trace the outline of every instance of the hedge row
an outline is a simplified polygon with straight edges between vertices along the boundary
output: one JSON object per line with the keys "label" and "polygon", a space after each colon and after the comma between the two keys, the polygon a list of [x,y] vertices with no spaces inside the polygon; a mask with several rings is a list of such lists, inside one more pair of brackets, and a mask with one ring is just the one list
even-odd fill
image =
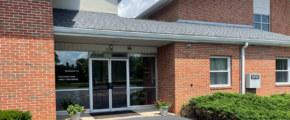
{"label": "hedge row", "polygon": [[203,120],[238,120],[255,119],[257,120],[262,119],[290,119],[290,94],[281,94],[271,95],[270,97],[260,96],[248,93],[247,94],[229,93],[218,92],[211,95],[201,96],[196,97],[190,99],[189,104],[183,105],[181,112],[182,116],[190,118],[197,118]]}
{"label": "hedge row", "polygon": [[32,119],[32,115],[31,115],[30,111],[25,112],[17,110],[3,110],[5,111],[0,110],[0,120],[30,120]]}

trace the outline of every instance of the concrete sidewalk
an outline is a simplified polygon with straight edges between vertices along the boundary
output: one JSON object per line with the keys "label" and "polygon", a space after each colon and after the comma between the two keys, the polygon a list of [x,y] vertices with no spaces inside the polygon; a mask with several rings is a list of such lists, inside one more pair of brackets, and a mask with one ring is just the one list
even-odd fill
{"label": "concrete sidewalk", "polygon": [[[135,112],[139,114],[141,114],[140,115],[124,117],[107,118],[101,119],[95,119],[89,114],[82,114],[80,120],[138,120],[136,119],[141,120],[191,120],[189,119],[178,116],[174,116],[176,115],[171,113],[167,116],[162,116],[160,115],[160,111],[157,109],[143,109],[141,110],[132,110]],[[70,120],[70,116],[68,115],[57,115],[57,120]]]}

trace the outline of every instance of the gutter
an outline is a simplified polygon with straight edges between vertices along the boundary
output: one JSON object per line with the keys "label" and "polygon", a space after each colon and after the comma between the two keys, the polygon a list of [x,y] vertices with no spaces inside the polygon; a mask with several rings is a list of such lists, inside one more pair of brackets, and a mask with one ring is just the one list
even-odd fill
{"label": "gutter", "polygon": [[242,94],[245,94],[245,50],[248,46],[248,42],[246,42],[244,47],[242,49],[242,56],[241,54],[242,60],[242,85],[241,83],[242,87]]}

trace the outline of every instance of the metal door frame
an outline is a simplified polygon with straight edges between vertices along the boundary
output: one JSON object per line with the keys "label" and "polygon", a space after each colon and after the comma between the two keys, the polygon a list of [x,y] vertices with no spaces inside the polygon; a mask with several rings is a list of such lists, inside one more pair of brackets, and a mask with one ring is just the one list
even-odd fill
{"label": "metal door frame", "polygon": [[[101,112],[117,111],[124,110],[129,110],[130,108],[130,100],[129,77],[129,59],[119,59],[101,58],[89,58],[89,86],[90,104],[90,113]],[[109,89],[109,108],[107,109],[93,109],[93,89],[92,72],[92,62],[93,60],[108,61],[108,82],[111,83],[112,83],[112,79],[111,74],[112,76],[111,66],[111,62],[114,61],[126,61],[126,73],[127,79],[126,84],[127,102],[127,107],[121,108],[113,108],[112,103],[112,89]]]}

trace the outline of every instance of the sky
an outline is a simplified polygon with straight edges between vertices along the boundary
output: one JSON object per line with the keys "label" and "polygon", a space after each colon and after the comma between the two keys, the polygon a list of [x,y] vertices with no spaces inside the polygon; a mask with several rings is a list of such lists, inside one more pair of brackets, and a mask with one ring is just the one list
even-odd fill
{"label": "sky", "polygon": [[119,3],[118,8],[118,15],[124,17],[130,18],[134,18],[145,10],[149,7],[151,6],[158,1],[160,0],[123,0]]}
{"label": "sky", "polygon": [[60,59],[60,63],[58,63],[58,65],[63,63],[65,61],[69,59],[70,59],[75,62],[78,60],[76,59],[84,58],[88,58],[88,52],[74,52],[60,51],[55,51],[58,56],[59,61]]}

